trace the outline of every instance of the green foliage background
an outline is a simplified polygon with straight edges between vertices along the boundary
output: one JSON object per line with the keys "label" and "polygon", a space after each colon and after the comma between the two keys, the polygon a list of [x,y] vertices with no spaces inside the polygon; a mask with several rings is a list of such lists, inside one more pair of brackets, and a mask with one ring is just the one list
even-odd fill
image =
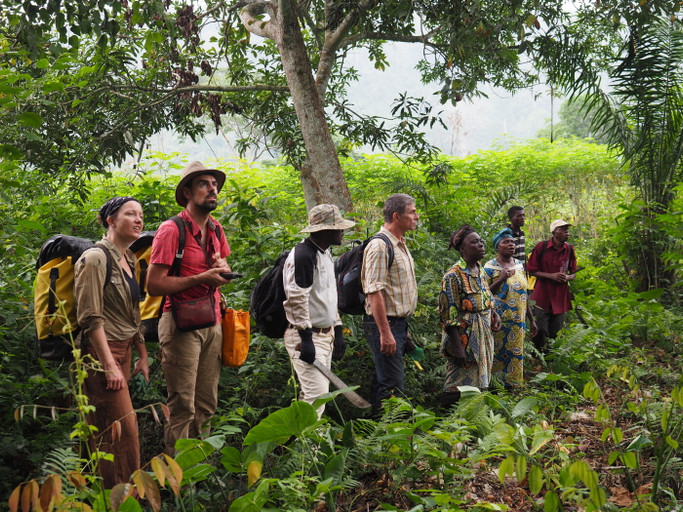
{"label": "green foliage background", "polygon": [[[421,371],[408,360],[405,395],[413,407],[436,411],[443,380],[443,361],[438,352],[440,333],[436,309],[441,277],[457,256],[446,250],[450,233],[467,221],[487,240],[506,223],[506,209],[515,203],[527,208],[527,247],[549,237],[548,226],[558,216],[574,224],[572,235],[580,265],[587,267],[572,285],[583,318],[572,315],[554,350],[554,377],[542,373],[535,376],[536,391],[559,381],[579,392],[594,372],[604,372],[615,360],[652,357],[642,347],[652,344],[680,354],[680,303],[660,304],[658,292],[647,296],[630,291],[629,269],[624,266],[623,254],[629,250],[627,243],[619,243],[619,219],[633,197],[619,163],[602,146],[573,139],[554,143],[540,139],[504,152],[486,152],[462,159],[443,157],[437,165],[423,168],[407,166],[396,158],[382,155],[348,157],[342,163],[355,205],[356,229],[346,234],[346,241],[364,238],[379,229],[384,198],[395,191],[414,195],[421,218],[418,230],[406,236],[418,270],[419,305],[410,327],[414,339],[427,352]],[[36,408],[32,405],[70,408],[71,384],[66,366],[42,361],[35,354],[32,296],[35,259],[41,243],[54,233],[65,233],[98,239],[103,232],[94,220],[98,207],[113,195],[133,195],[142,202],[148,231],[179,210],[174,201],[174,188],[186,158],[182,155],[146,154],[138,164],[93,180],[77,197],[34,171],[10,162],[0,162],[0,216],[3,220],[0,245],[3,264],[0,269],[0,437],[0,496],[6,496],[18,483],[41,475],[55,463],[54,450],[69,448],[74,412]],[[252,286],[282,250],[290,248],[304,236],[299,234],[307,219],[298,175],[290,168],[272,164],[254,165],[238,162],[222,167],[228,175],[215,216],[222,222],[232,249],[231,266],[246,277],[224,288],[231,307],[247,309]],[[247,363],[238,369],[223,369],[216,426],[219,432],[238,417],[243,433],[268,414],[290,405],[297,396],[296,382],[282,343],[254,334]],[[373,365],[357,317],[345,317],[348,349],[344,358],[333,368],[344,381],[360,386],[359,393],[368,397]],[[130,384],[136,408],[165,401],[165,389],[155,347],[150,346],[152,376],[149,384],[137,379]],[[139,413],[144,462],[162,451],[162,430],[147,408]],[[341,424],[361,414],[340,398],[326,407],[331,421]],[[653,382],[666,388],[677,385],[681,367],[649,369]],[[661,221],[673,236],[681,231],[674,212]],[[227,436],[227,444],[239,448],[241,436]],[[15,411],[23,405],[29,412],[16,422]],[[680,266],[681,254],[670,254],[670,261]],[[547,415],[563,413],[553,405]],[[487,257],[494,257],[489,245]]]}

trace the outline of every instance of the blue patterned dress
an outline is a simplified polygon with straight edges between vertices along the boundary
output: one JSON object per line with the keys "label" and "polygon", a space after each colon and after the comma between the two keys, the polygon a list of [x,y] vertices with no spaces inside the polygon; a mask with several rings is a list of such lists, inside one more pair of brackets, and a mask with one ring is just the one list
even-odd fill
{"label": "blue patterned dress", "polygon": [[[441,351],[447,360],[444,392],[456,392],[458,386],[468,385],[484,389],[489,387],[493,358],[493,338],[491,328],[491,310],[493,297],[489,289],[485,273],[479,264],[479,277],[474,277],[464,264],[457,263],[450,268],[443,278],[439,302],[440,319],[443,332],[442,336]],[[453,343],[461,343],[464,347],[467,362],[464,367],[456,367],[453,357]],[[453,340],[446,331],[451,325],[457,328],[459,339]]]}
{"label": "blue patterned dress", "polygon": [[[501,284],[501,288],[494,294],[494,306],[501,319],[501,329],[494,334],[494,350],[493,375],[501,378],[505,388],[518,387],[523,386],[523,349],[528,296],[528,285],[522,262],[514,259],[516,273]],[[493,259],[485,264],[484,269],[489,285],[499,277],[503,268],[497,260]]]}

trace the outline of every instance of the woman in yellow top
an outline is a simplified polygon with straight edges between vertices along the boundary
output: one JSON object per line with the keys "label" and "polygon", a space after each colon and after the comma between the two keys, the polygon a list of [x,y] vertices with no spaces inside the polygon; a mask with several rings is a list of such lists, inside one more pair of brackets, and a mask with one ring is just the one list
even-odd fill
{"label": "woman in yellow top", "polygon": [[[148,381],[149,370],[140,317],[139,304],[140,289],[135,276],[135,256],[127,247],[139,237],[143,227],[143,214],[141,204],[133,197],[116,197],[104,203],[99,212],[100,221],[107,231],[104,238],[94,247],[84,252],[76,264],[74,293],[77,306],[78,322],[82,329],[82,353],[99,361],[101,368],[90,368],[85,383],[85,393],[96,410],[88,416],[88,421],[99,430],[90,437],[91,449],[113,454],[114,462],[101,460],[98,469],[106,489],[129,481],[131,474],[141,466],[137,420],[128,389],[128,382],[133,375],[141,372]],[[131,376],[132,345],[136,347],[139,357]]]}

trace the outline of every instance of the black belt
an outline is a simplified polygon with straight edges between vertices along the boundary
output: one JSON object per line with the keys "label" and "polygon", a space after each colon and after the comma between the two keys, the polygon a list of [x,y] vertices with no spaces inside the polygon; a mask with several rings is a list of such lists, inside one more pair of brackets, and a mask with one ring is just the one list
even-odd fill
{"label": "black belt", "polygon": [[[323,334],[327,334],[335,327],[331,326],[329,327],[312,327],[311,329],[314,333]],[[291,324],[289,324],[289,328],[296,328]]]}
{"label": "black belt", "polygon": [[[387,315],[386,317],[389,323],[390,322],[396,322],[400,321],[408,319],[406,318],[408,317],[392,316]],[[369,315],[365,314],[364,316],[364,320],[371,320],[375,322],[376,323],[375,319],[374,319],[373,315]]]}

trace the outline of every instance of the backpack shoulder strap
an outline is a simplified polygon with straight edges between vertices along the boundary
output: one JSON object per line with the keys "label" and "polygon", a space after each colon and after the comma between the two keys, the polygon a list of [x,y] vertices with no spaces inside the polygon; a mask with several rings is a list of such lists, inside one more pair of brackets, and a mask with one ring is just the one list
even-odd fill
{"label": "backpack shoulder strap", "polygon": [[180,272],[180,267],[184,253],[186,230],[185,223],[182,218],[177,215],[170,218],[176,225],[178,229],[179,235],[179,239],[178,248],[175,257],[174,261],[169,271],[169,275],[179,276]]}
{"label": "backpack shoulder strap", "polygon": [[388,270],[392,266],[394,259],[394,251],[393,246],[390,240],[387,236],[382,233],[377,233],[370,238],[378,238],[384,241],[387,246],[388,250]]}
{"label": "backpack shoulder strap", "polygon": [[573,244],[569,244],[570,248],[570,255],[569,257],[570,261],[573,259],[575,263],[576,261],[576,257],[574,248]]}
{"label": "backpack shoulder strap", "polygon": [[106,261],[106,272],[104,286],[106,287],[109,282],[110,282],[112,273],[113,264],[113,260],[109,250],[101,244],[98,243],[93,246],[99,248],[104,253]]}

